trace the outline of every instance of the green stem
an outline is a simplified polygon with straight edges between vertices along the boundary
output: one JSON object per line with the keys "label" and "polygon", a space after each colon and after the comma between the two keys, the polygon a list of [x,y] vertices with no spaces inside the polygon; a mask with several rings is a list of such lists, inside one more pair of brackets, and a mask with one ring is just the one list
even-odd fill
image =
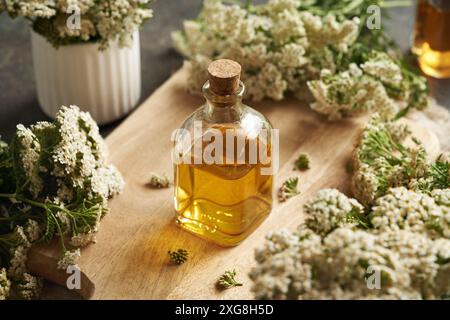
{"label": "green stem", "polygon": [[16,198],[16,194],[10,194],[0,193],[0,198]]}
{"label": "green stem", "polygon": [[43,203],[28,199],[27,198],[17,197],[16,199],[19,201],[29,204],[36,207],[42,208],[43,209],[47,209],[45,208],[49,205]]}
{"label": "green stem", "polygon": [[[347,13],[351,12],[362,5],[363,1],[361,0],[357,1],[353,1],[348,5],[342,9],[343,14],[344,13]],[[336,10],[339,11],[341,10]]]}
{"label": "green stem", "polygon": [[[60,236],[61,245],[64,251],[66,251],[65,245],[64,242],[64,238],[61,227],[60,226],[56,218],[51,212],[52,211],[49,212],[49,207],[54,207],[56,206],[50,204],[46,204],[36,201],[21,197],[16,194],[6,194],[0,193],[0,198],[13,198],[17,200],[18,201],[26,203],[36,207],[42,208],[51,214],[51,219],[53,219],[56,224],[57,229]],[[68,211],[64,208],[58,208],[64,211]]]}
{"label": "green stem", "polygon": [[382,8],[386,8],[403,7],[410,7],[412,4],[413,3],[409,0],[396,0],[392,1],[381,1],[380,5]]}
{"label": "green stem", "polygon": [[65,246],[64,237],[61,227],[56,218],[52,213],[50,213],[52,218],[56,224],[57,229],[60,236],[61,247],[62,247],[64,252],[66,252],[67,251]]}
{"label": "green stem", "polygon": [[46,209],[47,206],[48,208],[48,205],[44,203],[28,199],[29,198],[24,198],[14,193],[15,194],[6,194],[0,193],[0,198],[13,198],[19,202],[21,202],[26,203],[39,208]]}
{"label": "green stem", "polygon": [[7,217],[9,218],[4,217],[6,218],[0,218],[0,221],[14,221],[15,219],[15,217]]}

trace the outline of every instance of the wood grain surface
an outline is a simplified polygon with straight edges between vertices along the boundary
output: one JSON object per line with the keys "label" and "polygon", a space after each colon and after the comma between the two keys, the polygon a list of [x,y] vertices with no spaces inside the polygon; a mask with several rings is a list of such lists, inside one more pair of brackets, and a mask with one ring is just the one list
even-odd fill
{"label": "wood grain surface", "polygon": [[[275,128],[280,129],[280,170],[274,183],[277,189],[286,178],[300,176],[300,195],[282,204],[275,203],[273,211],[267,219],[253,234],[237,247],[224,248],[203,240],[180,229],[174,223],[173,188],[157,190],[148,187],[150,171],[172,174],[171,151],[171,134],[187,116],[203,103],[202,98],[190,96],[182,89],[186,76],[185,70],[179,70],[118,128],[106,139],[110,149],[111,160],[124,175],[126,186],[124,193],[110,202],[111,212],[103,219],[96,243],[84,249],[79,264],[84,276],[80,293],[84,298],[105,299],[252,299],[251,282],[247,275],[254,264],[253,256],[255,248],[260,247],[267,232],[281,228],[293,228],[303,221],[302,205],[321,188],[337,188],[344,192],[349,192],[349,173],[345,170],[357,138],[368,117],[347,119],[336,122],[329,122],[298,101],[288,99],[281,102],[268,101],[256,104],[255,108],[267,116]],[[59,252],[55,245],[35,247],[31,259],[31,270],[51,280],[64,285],[64,277],[53,275],[42,261],[57,260]],[[226,269],[235,269],[244,286],[221,291],[216,288],[216,280]],[[439,151],[439,142],[433,134],[414,123],[410,123],[417,137],[423,141],[429,153],[435,156]],[[169,262],[167,251],[185,247],[189,252],[189,259],[184,265],[176,266]],[[311,169],[303,174],[293,170],[293,162],[300,153],[308,153],[311,158]]]}

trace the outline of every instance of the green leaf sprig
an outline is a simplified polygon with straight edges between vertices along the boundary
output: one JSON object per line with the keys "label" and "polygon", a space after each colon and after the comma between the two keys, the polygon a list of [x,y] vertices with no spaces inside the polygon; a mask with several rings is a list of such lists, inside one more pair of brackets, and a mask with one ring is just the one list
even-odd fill
{"label": "green leaf sprig", "polygon": [[299,192],[298,187],[299,178],[298,177],[294,177],[286,180],[281,187],[279,191],[278,197],[280,202],[283,202],[301,193]]}
{"label": "green leaf sprig", "polygon": [[234,269],[232,270],[228,270],[222,275],[220,277],[217,284],[220,288],[224,289],[228,289],[232,287],[244,286],[243,285],[243,284],[235,279],[237,274],[235,270]]}

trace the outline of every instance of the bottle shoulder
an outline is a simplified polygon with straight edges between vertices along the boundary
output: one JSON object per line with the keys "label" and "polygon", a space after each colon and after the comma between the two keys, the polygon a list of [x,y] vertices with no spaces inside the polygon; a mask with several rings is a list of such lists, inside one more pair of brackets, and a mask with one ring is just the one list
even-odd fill
{"label": "bottle shoulder", "polygon": [[246,111],[243,118],[251,116],[251,117],[259,120],[262,124],[263,122],[263,127],[267,129],[273,129],[273,127],[269,120],[261,113],[255,109],[246,105],[243,105]]}
{"label": "bottle shoulder", "polygon": [[185,118],[180,127],[182,129],[186,129],[192,126],[193,126],[194,121],[204,121],[204,118],[205,106],[202,106],[198,108],[193,112],[186,118]]}
{"label": "bottle shoulder", "polygon": [[245,129],[249,127],[269,130],[273,128],[270,122],[263,114],[251,107],[243,104],[240,107],[238,116],[232,121],[215,121],[215,119],[208,116],[207,109],[207,105],[204,105],[198,108],[187,117],[183,122],[180,127],[180,129],[193,130],[195,123],[202,124],[203,128],[224,126],[225,127],[232,127],[238,129],[240,128]]}

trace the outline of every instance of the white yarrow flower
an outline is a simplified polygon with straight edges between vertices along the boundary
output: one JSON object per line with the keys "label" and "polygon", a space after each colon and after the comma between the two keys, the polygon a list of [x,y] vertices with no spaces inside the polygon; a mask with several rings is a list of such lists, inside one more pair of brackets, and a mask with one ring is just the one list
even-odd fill
{"label": "white yarrow flower", "polygon": [[10,294],[11,287],[11,283],[7,276],[7,273],[5,268],[0,268],[0,300],[6,300]]}
{"label": "white yarrow flower", "polygon": [[80,249],[75,249],[73,250],[68,250],[66,251],[58,262],[57,267],[58,269],[65,270],[70,266],[75,265],[77,265],[77,261],[78,261],[81,255],[81,253]]}

